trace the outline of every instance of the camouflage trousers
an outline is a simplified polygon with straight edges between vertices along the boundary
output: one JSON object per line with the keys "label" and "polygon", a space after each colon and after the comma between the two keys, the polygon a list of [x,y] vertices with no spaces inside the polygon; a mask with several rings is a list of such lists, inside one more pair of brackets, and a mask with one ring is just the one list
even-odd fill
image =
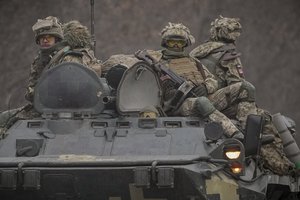
{"label": "camouflage trousers", "polygon": [[209,99],[213,104],[216,108],[218,110],[222,112],[227,109],[229,109],[235,105],[237,105],[236,108],[232,109],[234,116],[234,118],[238,120],[243,128],[245,128],[247,117],[250,114],[257,114],[257,110],[255,102],[246,101],[247,97],[248,99],[248,94],[246,90],[241,90],[242,84],[243,83],[239,82],[223,88],[218,90],[214,93],[208,96]]}
{"label": "camouflage trousers", "polygon": [[[204,118],[209,121],[211,121],[219,123],[222,127],[226,136],[231,137],[232,137],[232,135],[238,131],[239,131],[235,125],[233,124],[231,120],[222,113],[216,109],[212,109],[210,113],[206,116]],[[196,102],[197,98],[187,98],[180,107],[176,113],[174,113],[175,115],[188,116],[195,116],[197,117],[201,116],[203,117],[202,115],[197,108]],[[210,102],[210,103],[213,108],[213,106]],[[210,106],[211,105],[206,105],[206,106]]]}
{"label": "camouflage trousers", "polygon": [[276,138],[274,142],[270,144],[264,145],[261,148],[261,155],[263,162],[263,167],[270,170],[274,173],[280,175],[286,175],[290,174],[295,167],[294,166],[285,155],[283,151],[281,142],[279,141],[275,141],[277,140]]}
{"label": "camouflage trousers", "polygon": [[262,109],[258,108],[257,109],[258,114],[264,117],[265,119],[265,124],[263,128],[263,134],[265,134],[274,135],[275,139],[271,144],[263,145],[261,148],[261,154],[264,168],[268,169],[275,173],[275,174],[282,175],[287,175],[291,173],[295,168],[295,166],[286,156],[284,152],[282,139],[281,139],[278,131],[273,124],[272,121],[271,114],[266,111]]}

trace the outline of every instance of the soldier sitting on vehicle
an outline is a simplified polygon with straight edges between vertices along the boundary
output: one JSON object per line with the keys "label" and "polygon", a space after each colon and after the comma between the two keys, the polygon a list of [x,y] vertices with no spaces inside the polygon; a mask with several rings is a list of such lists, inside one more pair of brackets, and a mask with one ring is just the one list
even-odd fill
{"label": "soldier sitting on vehicle", "polygon": [[[217,81],[214,77],[201,63],[197,63],[194,59],[190,57],[185,53],[184,48],[194,43],[194,38],[190,33],[189,29],[182,24],[169,23],[162,31],[162,45],[164,49],[160,51],[154,51],[148,50],[147,52],[155,61],[167,66],[171,70],[188,81],[189,84],[195,86],[191,93],[195,95],[186,99],[178,109],[177,108],[169,109],[166,102],[164,108],[168,115],[199,116],[206,119],[220,123],[224,130],[226,136],[230,137],[234,137],[242,139],[243,135],[237,127],[223,114],[218,110],[220,110],[229,105],[224,100],[225,94],[221,96],[217,90],[218,88]],[[161,78],[165,102],[170,101],[176,92],[177,88],[174,88],[174,82],[167,76],[162,74]],[[217,99],[220,95],[221,98]]]}
{"label": "soldier sitting on vehicle", "polygon": [[101,73],[101,63],[95,58],[93,50],[91,48],[91,36],[88,29],[79,22],[77,21],[72,21],[68,22],[63,25],[59,22],[58,18],[51,16],[44,19],[40,19],[34,24],[32,28],[35,34],[35,40],[39,48],[39,54],[35,59],[31,66],[29,81],[25,97],[30,103],[20,108],[4,112],[0,117],[0,138],[13,123],[18,119],[22,119],[39,117],[41,115],[34,110],[32,104],[34,96],[34,88],[39,78],[44,71],[57,65],[64,62],[74,62],[79,63],[94,70],[100,77]]}
{"label": "soldier sitting on vehicle", "polygon": [[[200,45],[191,51],[190,55],[204,64],[210,72],[214,74],[218,81],[219,88],[222,89],[239,83],[242,84],[246,82],[243,71],[243,67],[240,58],[241,53],[237,52],[235,43],[240,35],[242,27],[238,18],[228,18],[220,16],[222,17],[216,19],[211,23],[210,38],[208,41]],[[258,108],[257,107],[254,101],[251,103],[243,103],[237,104],[236,102],[232,102],[231,107],[235,110],[241,110],[240,118],[246,118],[249,112],[246,109],[250,110],[254,114],[258,114],[264,116],[266,122],[262,132],[265,134],[271,134],[275,136],[275,139],[273,143],[262,146],[261,153],[265,167],[277,174],[285,174],[289,173],[289,169],[295,167],[289,161],[284,153],[283,148],[282,141],[278,132],[272,122],[272,116],[268,111]],[[238,119],[238,117],[232,114],[232,110],[223,110],[222,112],[230,118],[233,119]]]}
{"label": "soldier sitting on vehicle", "polygon": [[35,34],[35,40],[40,49],[39,48],[39,53],[32,64],[30,73],[29,82],[26,93],[25,98],[32,103],[34,94],[34,88],[36,84],[38,79],[44,71],[63,62],[76,62],[84,65],[91,68],[101,75],[101,66],[98,60],[94,57],[94,53],[91,49],[91,37],[88,29],[77,21],[71,21],[63,25],[59,21],[56,17],[49,16],[44,19],[40,19],[34,24],[32,28]]}

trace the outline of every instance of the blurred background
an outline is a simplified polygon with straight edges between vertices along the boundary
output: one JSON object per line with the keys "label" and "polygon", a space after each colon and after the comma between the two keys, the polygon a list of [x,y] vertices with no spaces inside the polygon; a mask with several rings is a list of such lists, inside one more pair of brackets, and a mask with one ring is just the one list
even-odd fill
{"label": "blurred background", "polygon": [[[242,61],[247,79],[255,85],[257,92],[257,105],[274,113],[280,112],[294,119],[298,125],[298,144],[300,140],[299,126],[300,122],[300,111],[299,107],[300,95],[300,65],[299,61],[300,55],[300,0],[294,0],[283,1],[279,0],[266,1],[256,0],[159,0],[95,0],[95,32],[97,44],[96,57],[103,61],[111,55],[120,53],[129,54],[139,49],[160,49],[160,31],[169,22],[180,22],[188,26],[196,39],[196,43],[191,49],[208,39],[210,22],[220,15],[227,17],[238,17],[243,27],[243,32],[237,43],[237,47],[242,54]],[[39,19],[51,15],[59,17],[63,23],[75,19],[81,22],[90,28],[90,0],[70,0],[66,1],[60,0],[0,0],[0,58],[1,62],[0,71],[0,111],[21,106],[26,103],[24,95],[31,63],[38,50],[35,42],[31,27]]]}

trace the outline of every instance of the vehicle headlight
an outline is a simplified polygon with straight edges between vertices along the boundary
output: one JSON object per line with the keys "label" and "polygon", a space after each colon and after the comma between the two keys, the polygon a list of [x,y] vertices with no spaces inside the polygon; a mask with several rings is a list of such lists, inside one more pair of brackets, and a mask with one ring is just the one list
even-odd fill
{"label": "vehicle headlight", "polygon": [[241,173],[243,169],[243,165],[241,163],[237,162],[234,162],[230,164],[230,168],[233,173],[236,174],[240,174]]}
{"label": "vehicle headlight", "polygon": [[224,153],[226,157],[227,158],[231,160],[233,160],[239,158],[240,154],[241,154],[241,150],[239,146],[231,146],[229,147],[225,147],[224,149]]}

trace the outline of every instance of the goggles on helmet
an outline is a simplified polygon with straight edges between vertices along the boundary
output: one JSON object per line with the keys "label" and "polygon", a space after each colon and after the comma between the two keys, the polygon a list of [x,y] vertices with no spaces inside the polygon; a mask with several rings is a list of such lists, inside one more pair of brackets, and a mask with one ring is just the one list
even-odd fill
{"label": "goggles on helmet", "polygon": [[166,40],[166,45],[171,48],[178,47],[178,48],[182,48],[186,46],[187,45],[187,41],[186,40],[178,39],[170,39]]}

